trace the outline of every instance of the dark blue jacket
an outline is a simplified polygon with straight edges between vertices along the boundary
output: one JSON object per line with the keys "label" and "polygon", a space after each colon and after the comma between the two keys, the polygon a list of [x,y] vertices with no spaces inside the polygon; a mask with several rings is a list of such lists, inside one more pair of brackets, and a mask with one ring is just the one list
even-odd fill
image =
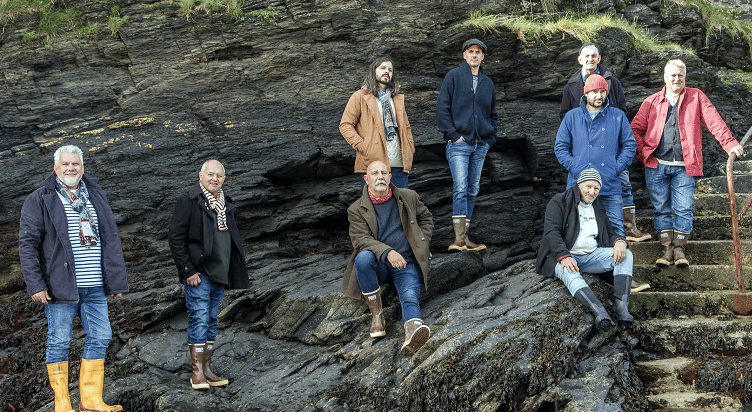
{"label": "dark blue jacket", "polygon": [[[54,173],[43,182],[42,186],[26,198],[21,211],[19,235],[19,256],[25,282],[30,296],[46,289],[55,303],[76,303],[78,299],[78,292],[76,284],[74,257],[68,233],[68,223],[64,206],[55,189],[55,175]],[[101,260],[105,293],[109,295],[128,292],[127,277],[120,239],[113,213],[108,203],[105,192],[97,188],[98,179],[84,174],[82,178],[89,192],[89,199],[97,214],[101,246]]]}
{"label": "dark blue jacket", "polygon": [[[204,272],[203,263],[212,255],[214,242],[214,231],[212,225],[216,225],[215,212],[211,210],[198,183],[177,199],[174,212],[169,225],[168,237],[170,249],[178,270],[180,282],[198,272]],[[235,214],[236,208],[229,197],[225,195],[226,207],[226,220],[231,239],[231,253],[227,288],[232,289],[243,289],[249,287],[249,279],[241,239],[237,227]]]}
{"label": "dark blue jacket", "polygon": [[467,62],[463,62],[462,66],[451,70],[446,74],[437,100],[436,109],[437,122],[439,130],[444,134],[445,141],[456,142],[462,135],[471,144],[474,134],[490,146],[496,142],[497,124],[498,118],[496,108],[496,100],[494,84],[490,78],[486,76],[481,67],[479,72],[477,89],[474,94],[472,87],[472,72]]}

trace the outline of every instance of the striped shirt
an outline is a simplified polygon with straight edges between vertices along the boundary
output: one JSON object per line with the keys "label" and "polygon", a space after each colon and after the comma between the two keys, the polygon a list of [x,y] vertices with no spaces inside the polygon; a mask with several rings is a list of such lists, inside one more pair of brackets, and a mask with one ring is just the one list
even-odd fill
{"label": "striped shirt", "polygon": [[[77,287],[94,287],[103,286],[102,268],[101,259],[101,241],[95,246],[88,248],[82,245],[79,236],[79,230],[80,216],[64,198],[59,192],[58,194],[65,208],[68,225],[68,233],[74,257],[74,265]],[[87,201],[86,206],[91,213],[94,224],[98,225],[98,219],[96,211],[90,201]]]}

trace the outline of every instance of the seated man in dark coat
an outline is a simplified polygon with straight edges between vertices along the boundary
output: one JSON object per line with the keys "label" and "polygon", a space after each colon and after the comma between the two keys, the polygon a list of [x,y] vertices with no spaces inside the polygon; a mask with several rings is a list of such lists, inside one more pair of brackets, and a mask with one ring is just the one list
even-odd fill
{"label": "seated man in dark coat", "polygon": [[601,185],[601,175],[592,167],[581,172],[576,185],[553,197],[546,208],[543,234],[536,263],[536,272],[541,275],[550,276],[554,275],[564,282],[571,294],[591,310],[595,317],[595,325],[600,330],[609,330],[613,322],[601,303],[581,276],[580,272],[601,273],[614,270],[614,311],[618,320],[624,322],[632,322],[633,318],[628,311],[628,303],[632,274],[633,257],[631,251],[627,249],[627,242],[616,234],[609,222],[603,205],[598,196]]}

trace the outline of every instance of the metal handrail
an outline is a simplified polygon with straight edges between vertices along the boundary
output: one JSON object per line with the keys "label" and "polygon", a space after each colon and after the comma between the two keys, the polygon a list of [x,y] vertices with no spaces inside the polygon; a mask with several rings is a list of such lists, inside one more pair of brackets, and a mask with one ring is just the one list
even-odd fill
{"label": "metal handrail", "polygon": [[[739,220],[749,208],[752,203],[752,192],[743,205],[741,212],[737,215],[736,196],[734,186],[733,163],[738,156],[733,152],[729,154],[726,164],[726,172],[729,201],[732,229],[732,236],[734,248],[734,257],[738,290],[740,294],[745,294],[744,281],[742,272],[741,249],[739,230]],[[752,135],[752,128],[751,126],[740,143],[743,148]]]}

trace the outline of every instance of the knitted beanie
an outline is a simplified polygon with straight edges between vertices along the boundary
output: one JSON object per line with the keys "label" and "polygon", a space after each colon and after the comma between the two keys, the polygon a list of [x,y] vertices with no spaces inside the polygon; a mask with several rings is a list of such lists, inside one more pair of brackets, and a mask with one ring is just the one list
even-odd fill
{"label": "knitted beanie", "polygon": [[602,89],[608,91],[608,83],[601,75],[597,74],[592,74],[588,76],[583,89],[583,94],[589,93],[590,91]]}
{"label": "knitted beanie", "polygon": [[597,181],[599,185],[602,185],[601,177],[599,173],[595,168],[589,168],[582,171],[576,181],[578,185],[586,181],[590,180]]}

